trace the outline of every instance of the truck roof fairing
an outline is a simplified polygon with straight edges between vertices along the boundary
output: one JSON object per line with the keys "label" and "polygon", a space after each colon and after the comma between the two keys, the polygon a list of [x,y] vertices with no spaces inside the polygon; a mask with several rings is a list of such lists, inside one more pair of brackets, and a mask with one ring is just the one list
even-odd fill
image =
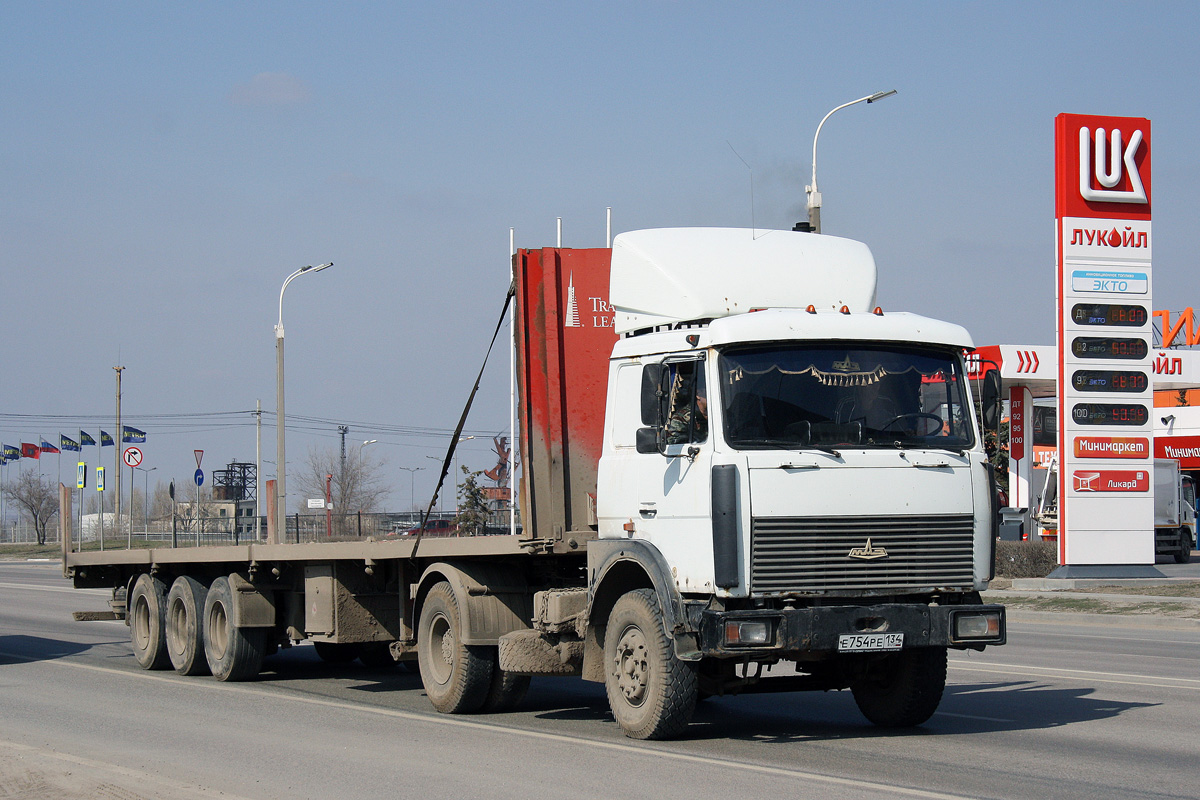
{"label": "truck roof fairing", "polygon": [[820,310],[847,308],[852,311],[869,311],[876,303],[876,269],[873,255],[864,243],[837,237],[790,231],[725,228],[665,228],[633,231],[618,235],[613,242],[609,299],[615,309],[615,331],[620,334],[683,321],[721,318],[760,308],[804,308],[811,304]]}

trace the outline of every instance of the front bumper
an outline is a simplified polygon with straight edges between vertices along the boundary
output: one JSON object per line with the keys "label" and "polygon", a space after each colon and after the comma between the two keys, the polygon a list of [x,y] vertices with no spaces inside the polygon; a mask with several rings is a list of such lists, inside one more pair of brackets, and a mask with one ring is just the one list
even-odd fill
{"label": "front bumper", "polygon": [[[1006,625],[1004,605],[965,605],[881,604],[869,606],[839,606],[728,611],[703,610],[698,624],[699,652],[701,656],[724,657],[752,657],[766,655],[786,657],[837,652],[839,637],[850,634],[904,633],[903,648],[941,646],[965,649],[981,649],[987,645],[1001,645],[1006,643]],[[766,636],[752,643],[732,642],[730,633],[744,623],[743,629],[763,630],[758,622],[766,623]]]}

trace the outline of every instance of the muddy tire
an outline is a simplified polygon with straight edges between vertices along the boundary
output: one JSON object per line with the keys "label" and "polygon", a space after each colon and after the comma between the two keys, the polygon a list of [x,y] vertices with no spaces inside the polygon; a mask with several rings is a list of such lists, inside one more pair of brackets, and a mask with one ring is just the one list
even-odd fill
{"label": "muddy tire", "polygon": [[511,711],[518,707],[528,691],[531,679],[529,675],[514,674],[500,669],[497,656],[497,661],[493,663],[493,669],[491,682],[487,696],[480,710],[484,713],[502,713]]}
{"label": "muddy tire", "polygon": [[615,719],[628,737],[638,739],[667,739],[681,734],[691,720],[697,700],[697,675],[694,665],[679,660],[674,651],[673,642],[664,629],[656,593],[649,589],[641,589],[623,595],[617,602],[609,617],[604,637],[605,683],[609,704]]}
{"label": "muddy tire", "polygon": [[129,595],[128,614],[132,648],[138,664],[145,670],[161,670],[171,667],[165,635],[166,626],[167,590],[163,581],[148,574],[142,574],[137,578]]}
{"label": "muddy tire", "polygon": [[348,664],[358,657],[358,646],[351,643],[340,643],[320,641],[314,643],[315,652],[322,661],[334,664]]}
{"label": "muddy tire", "polygon": [[221,681],[243,681],[256,676],[261,669],[264,654],[267,628],[240,628],[233,625],[232,593],[227,577],[221,577],[216,579],[210,587],[205,601],[203,619],[203,636],[205,653],[208,665],[214,677]]}
{"label": "muddy tire", "polygon": [[907,650],[879,659],[865,677],[855,682],[851,689],[859,709],[870,722],[882,727],[909,727],[919,725],[928,720],[937,709],[945,688],[947,669],[947,652],[945,647],[929,647]]}
{"label": "muddy tire", "polygon": [[166,626],[166,640],[170,661],[176,672],[186,676],[206,675],[210,672],[205,654],[203,636],[203,622],[205,602],[208,591],[207,587],[191,576],[180,576],[173,583],[167,597]]}
{"label": "muddy tire", "polygon": [[442,713],[461,714],[479,711],[487,699],[491,688],[494,660],[490,648],[462,644],[462,613],[449,583],[442,581],[429,591],[422,608],[418,629],[418,659],[421,678],[428,697],[435,709]]}
{"label": "muddy tire", "polygon": [[1178,550],[1173,554],[1175,562],[1181,564],[1190,563],[1193,546],[1191,539],[1191,533],[1187,527],[1181,527],[1179,530],[1179,543]]}

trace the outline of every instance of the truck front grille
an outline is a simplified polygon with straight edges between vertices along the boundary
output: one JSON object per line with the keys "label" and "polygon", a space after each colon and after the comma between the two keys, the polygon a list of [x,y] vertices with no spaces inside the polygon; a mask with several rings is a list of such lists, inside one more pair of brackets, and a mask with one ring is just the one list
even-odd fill
{"label": "truck front grille", "polygon": [[[892,517],[756,517],[752,519],[751,548],[751,591],[755,593],[785,592],[870,591],[888,592],[928,588],[969,588],[973,581],[974,518],[971,514]],[[886,550],[886,555],[868,559],[850,557],[852,549],[868,555]]]}

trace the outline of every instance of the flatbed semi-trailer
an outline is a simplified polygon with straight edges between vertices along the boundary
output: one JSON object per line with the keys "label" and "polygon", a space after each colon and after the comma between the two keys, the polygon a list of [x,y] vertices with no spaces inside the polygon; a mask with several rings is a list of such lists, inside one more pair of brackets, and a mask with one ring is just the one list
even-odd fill
{"label": "flatbed semi-trailer", "polygon": [[[994,482],[963,358],[973,345],[961,327],[876,306],[874,261],[865,244],[793,231],[665,229],[621,234],[611,250],[525,249],[513,256],[521,465],[520,534],[77,552],[68,543],[63,568],[76,586],[112,588],[112,616],[126,618],[140,665],[233,681],[254,676],[274,650],[311,640],[324,658],[417,662],[431,704],[447,714],[503,710],[519,704],[532,675],[574,675],[604,683],[614,718],[631,738],[666,738],[684,731],[700,694],[849,689],[866,718],[886,727],[921,724],[937,709],[946,681],[946,651],[1005,643],[1004,608],[979,600],[992,575],[997,518]],[[994,417],[999,389],[990,380],[982,387],[984,416]]]}

